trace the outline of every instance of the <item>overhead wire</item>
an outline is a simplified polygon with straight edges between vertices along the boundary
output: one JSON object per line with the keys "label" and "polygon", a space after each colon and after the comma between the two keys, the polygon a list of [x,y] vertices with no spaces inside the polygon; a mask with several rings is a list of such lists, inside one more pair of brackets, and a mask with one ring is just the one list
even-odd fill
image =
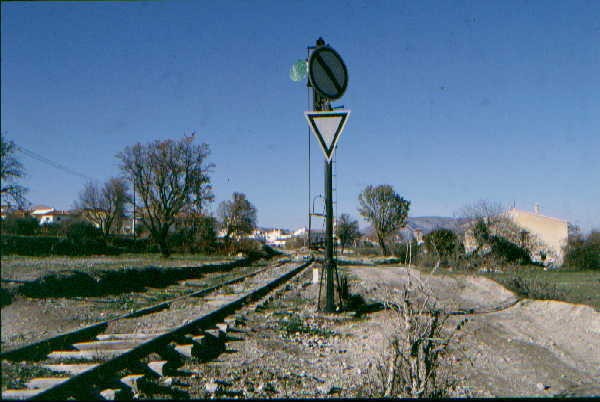
{"label": "overhead wire", "polygon": [[90,181],[94,180],[93,178],[61,164],[53,161],[26,148],[15,143],[15,148],[20,152],[29,157],[63,171],[72,175],[78,176],[85,179]]}

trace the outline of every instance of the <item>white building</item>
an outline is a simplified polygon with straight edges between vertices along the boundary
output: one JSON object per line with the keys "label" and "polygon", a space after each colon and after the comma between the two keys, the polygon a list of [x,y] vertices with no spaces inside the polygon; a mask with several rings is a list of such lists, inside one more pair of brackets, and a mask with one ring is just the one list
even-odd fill
{"label": "white building", "polygon": [[292,235],[287,230],[278,228],[274,228],[266,231],[265,234],[266,244],[272,246],[281,247],[285,246],[287,240],[291,239]]}
{"label": "white building", "polygon": [[553,263],[561,265],[564,259],[564,249],[568,240],[568,221],[556,218],[545,216],[540,213],[539,205],[536,204],[533,212],[525,211],[514,208],[508,211],[507,214],[521,229],[521,242],[526,243],[531,243],[529,237],[537,238],[540,243],[530,245],[529,249],[533,260],[538,262]]}
{"label": "white building", "polygon": [[[539,205],[535,204],[533,212],[513,208],[504,213],[516,226],[517,230],[513,233],[510,231],[500,234],[512,242],[526,248],[529,252],[532,260],[547,265],[562,265],[564,258],[564,248],[568,240],[568,221],[552,217],[545,216],[540,213]],[[465,250],[470,253],[477,248],[477,242],[470,228],[465,234]],[[491,225],[490,229],[496,233],[502,229]]]}
{"label": "white building", "polygon": [[37,219],[40,225],[51,224],[55,224],[63,222],[68,220],[72,218],[71,213],[67,211],[60,210],[56,210],[52,208],[44,206],[37,206],[32,209],[31,215]]}
{"label": "white building", "polygon": [[[293,237],[288,230],[279,228],[256,228],[253,233],[247,236],[248,238],[256,240],[268,245],[272,246],[281,247],[285,245],[286,241]],[[225,233],[223,231],[222,235],[223,237]]]}

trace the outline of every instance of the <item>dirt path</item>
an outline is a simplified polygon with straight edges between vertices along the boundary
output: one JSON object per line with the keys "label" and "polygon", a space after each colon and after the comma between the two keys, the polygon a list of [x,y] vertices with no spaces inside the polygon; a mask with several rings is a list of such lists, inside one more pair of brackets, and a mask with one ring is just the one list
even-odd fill
{"label": "dirt path", "polygon": [[515,304],[516,296],[490,279],[470,276],[459,276],[427,275],[413,269],[394,267],[370,268],[353,268],[349,271],[358,278],[369,297],[381,296],[381,291],[387,287],[400,287],[408,281],[409,275],[418,278],[438,297],[439,303],[447,309],[486,311],[497,309],[502,311],[471,315],[470,320],[464,331],[461,344],[465,354],[460,370],[474,388],[493,396],[583,394],[600,394],[600,314],[591,307],[556,301],[522,300]]}

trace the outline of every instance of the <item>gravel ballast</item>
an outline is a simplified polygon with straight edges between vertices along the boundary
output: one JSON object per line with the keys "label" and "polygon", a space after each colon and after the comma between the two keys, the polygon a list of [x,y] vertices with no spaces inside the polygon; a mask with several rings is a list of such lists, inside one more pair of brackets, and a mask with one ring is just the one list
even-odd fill
{"label": "gravel ballast", "polygon": [[[345,269],[355,278],[351,282],[351,292],[361,293],[370,302],[380,302],[390,288],[397,288],[407,281],[408,275],[419,278],[436,295],[441,295],[440,305],[448,309],[471,309],[482,312],[467,316],[469,320],[461,332],[454,357],[454,376],[460,383],[451,395],[459,397],[524,396],[587,396],[599,394],[600,338],[598,313],[585,306],[549,301],[517,301],[516,296],[495,282],[482,278],[454,276],[449,280],[398,267],[353,267]],[[318,286],[311,283],[312,270],[308,269],[288,286],[288,290],[256,310],[247,310],[240,318],[239,332],[230,334],[236,339],[228,342],[228,350],[212,362],[202,363],[189,360],[184,368],[190,374],[177,379],[192,398],[219,397],[286,398],[295,397],[348,397],[369,396],[366,386],[374,374],[374,368],[388,340],[389,322],[395,316],[387,310],[374,311],[361,318],[351,313],[327,314],[315,311]],[[452,316],[450,322],[455,323],[465,316]],[[214,391],[214,383],[221,384],[215,392],[207,393],[207,387]]]}

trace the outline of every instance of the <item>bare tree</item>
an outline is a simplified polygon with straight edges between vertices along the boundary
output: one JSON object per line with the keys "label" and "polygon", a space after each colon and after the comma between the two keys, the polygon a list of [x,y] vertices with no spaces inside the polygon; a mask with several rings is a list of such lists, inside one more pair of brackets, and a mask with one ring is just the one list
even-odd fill
{"label": "bare tree", "polygon": [[518,226],[511,218],[506,207],[501,204],[502,203],[486,200],[479,200],[460,209],[457,214],[459,217],[467,219],[469,228],[465,233],[466,236],[472,236],[476,247],[473,253],[477,253],[489,245],[490,240],[497,236],[503,238],[514,244],[529,250],[537,249],[543,247],[543,243],[537,237]]}
{"label": "bare tree", "polygon": [[347,246],[359,238],[360,238],[361,234],[359,230],[359,225],[357,220],[352,220],[349,214],[342,214],[337,222],[336,229],[336,233],[338,238],[340,242],[341,250],[342,255],[346,246]]}
{"label": "bare tree", "polygon": [[13,141],[5,139],[4,135],[0,133],[0,178],[1,184],[0,189],[2,205],[15,206],[21,209],[27,202],[24,195],[28,189],[17,183],[18,179],[23,177],[25,173],[22,163],[14,156],[17,147]]}
{"label": "bare tree", "polygon": [[410,205],[410,201],[406,200],[396,193],[394,191],[392,186],[386,185],[373,186],[369,185],[363,190],[359,196],[360,207],[359,208],[359,213],[372,224],[377,236],[378,242],[385,256],[390,255],[386,244],[386,239],[405,224]]}
{"label": "bare tree", "polygon": [[222,228],[225,230],[225,238],[227,241],[232,237],[239,237],[246,234],[251,234],[256,226],[257,212],[256,208],[246,199],[246,195],[242,193],[234,192],[230,201],[224,201],[220,203],[218,210],[218,214]]}
{"label": "bare tree", "polygon": [[479,220],[483,220],[487,223],[493,223],[498,220],[501,220],[507,210],[507,208],[498,202],[482,199],[470,204],[463,206],[455,215],[461,218],[469,219],[474,221]]}
{"label": "bare tree", "polygon": [[458,211],[458,216],[469,221],[475,230],[474,235],[480,241],[489,235],[499,235],[517,243],[520,231],[519,227],[514,223],[508,214],[508,208],[498,202],[486,200],[480,200],[471,204],[465,206]]}
{"label": "bare tree", "polygon": [[102,187],[97,183],[91,181],[86,183],[79,195],[79,199],[75,203],[75,208],[79,210],[83,218],[93,224],[100,229],[105,237],[114,231],[118,231],[122,225],[127,204],[130,203],[132,198],[128,191],[126,179],[113,177],[108,180]]}
{"label": "bare tree", "polygon": [[204,203],[213,199],[212,190],[208,173],[214,165],[205,163],[209,152],[208,144],[193,145],[195,134],[177,140],[158,140],[145,144],[138,143],[128,147],[116,156],[121,160],[121,168],[125,174],[133,179],[136,192],[141,200],[142,207],[139,211],[140,218],[144,226],[149,230],[151,238],[157,243],[163,256],[168,257],[170,252],[167,240],[171,229],[179,212],[192,210],[201,213]]}
{"label": "bare tree", "polygon": [[468,227],[471,229],[466,232],[467,236],[472,236],[476,244],[475,252],[477,252],[488,243],[490,237],[494,235],[503,235],[504,238],[507,233],[514,232],[518,232],[515,226],[506,213],[507,208],[498,202],[482,199],[461,208],[455,215],[468,221]]}

